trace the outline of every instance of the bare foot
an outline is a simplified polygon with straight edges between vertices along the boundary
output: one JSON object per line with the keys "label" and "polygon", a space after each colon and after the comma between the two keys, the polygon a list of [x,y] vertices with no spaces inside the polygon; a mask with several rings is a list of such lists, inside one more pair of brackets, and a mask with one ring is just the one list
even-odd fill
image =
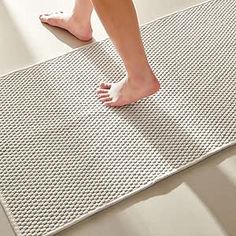
{"label": "bare foot", "polygon": [[39,18],[40,19],[42,23],[44,23],[61,28],[62,28],[68,31],[77,38],[82,41],[90,41],[92,38],[92,29],[90,23],[86,22],[82,22],[72,15],[68,15],[62,12],[54,12],[56,13],[46,14],[40,15]]}
{"label": "bare foot", "polygon": [[129,79],[127,77],[116,83],[102,83],[99,88],[97,92],[99,98],[103,103],[104,105],[109,106],[115,107],[117,106],[121,106],[135,102],[143,98],[151,95],[159,91],[160,87],[159,81],[158,81],[156,77],[152,74],[151,76],[143,78],[139,78]]}

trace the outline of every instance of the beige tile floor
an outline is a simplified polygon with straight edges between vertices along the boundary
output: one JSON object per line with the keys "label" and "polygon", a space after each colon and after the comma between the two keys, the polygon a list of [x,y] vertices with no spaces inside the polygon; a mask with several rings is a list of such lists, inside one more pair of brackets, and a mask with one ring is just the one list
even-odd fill
{"label": "beige tile floor", "polygon": [[[170,236],[174,235],[181,236],[236,236],[236,145],[215,155],[207,160],[167,179],[136,195],[61,232],[57,236]],[[61,10],[70,11],[74,1],[62,0],[53,0],[49,1],[43,0],[18,0],[0,0],[0,75],[62,54],[84,44],[63,30],[43,26],[38,20],[38,15],[43,12],[50,12],[54,10]],[[204,0],[134,0],[138,13],[140,24],[202,2]],[[14,234],[3,210],[0,205],[0,236],[13,236]],[[95,42],[107,36],[97,16],[93,13],[94,37]]]}

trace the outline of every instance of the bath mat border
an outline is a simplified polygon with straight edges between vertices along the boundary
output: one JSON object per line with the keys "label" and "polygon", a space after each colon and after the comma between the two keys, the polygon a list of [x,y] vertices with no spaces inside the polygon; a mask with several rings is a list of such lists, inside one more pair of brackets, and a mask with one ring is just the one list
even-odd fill
{"label": "bath mat border", "polygon": [[[57,227],[57,229],[53,230],[43,236],[50,236],[55,234],[78,223],[87,218],[112,206],[138,193],[150,187],[168,177],[173,175],[194,165],[203,161],[209,157],[219,152],[236,144],[236,140],[223,146],[217,148],[209,152],[195,160],[182,167],[175,170],[171,171],[143,186],[125,195],[110,202],[103,206],[96,209],[96,210],[92,211],[69,223],[67,223],[61,227]],[[64,56],[70,54],[75,51],[81,50],[83,48],[89,47],[95,44],[100,44],[106,41],[109,41],[109,37],[100,41],[91,43],[69,51],[59,56],[48,59],[41,62],[32,64],[28,66],[20,68],[4,74],[0,75],[0,79],[11,74],[18,72],[23,71],[36,65],[40,65],[48,62],[52,62],[59,59]],[[140,27],[147,25],[156,21],[176,15],[182,12],[188,11],[191,9],[197,8],[203,5],[208,4],[211,2],[221,1],[219,0],[207,0],[207,1],[197,4],[191,6],[183,9],[179,11],[176,11],[153,20],[141,25]],[[10,223],[13,230],[17,236],[21,235],[20,230],[19,232],[18,227],[15,223],[14,218],[11,217],[11,213],[8,210],[8,206],[4,199],[0,193],[0,202],[5,213]]]}

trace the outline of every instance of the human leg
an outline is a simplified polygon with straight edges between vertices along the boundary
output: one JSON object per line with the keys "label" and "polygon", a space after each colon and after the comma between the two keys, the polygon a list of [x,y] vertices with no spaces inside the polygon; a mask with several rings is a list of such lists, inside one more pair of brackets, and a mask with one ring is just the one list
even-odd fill
{"label": "human leg", "polygon": [[156,93],[160,87],[159,83],[150,66],[147,59],[141,38],[138,23],[136,12],[132,0],[92,0],[93,5],[107,32],[123,61],[127,72],[127,77],[116,83],[102,83],[98,91],[99,98],[106,106],[120,106],[134,102],[138,100]]}

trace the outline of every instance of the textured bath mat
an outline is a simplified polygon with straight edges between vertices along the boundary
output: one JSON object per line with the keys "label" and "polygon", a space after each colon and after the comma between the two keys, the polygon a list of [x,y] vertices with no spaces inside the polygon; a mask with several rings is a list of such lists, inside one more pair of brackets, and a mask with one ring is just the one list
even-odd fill
{"label": "textured bath mat", "polygon": [[17,234],[24,236],[51,235],[145,188],[166,177],[198,162],[211,154],[235,143],[236,133],[236,0],[220,0],[210,2],[157,20],[142,27],[142,35],[150,62],[161,83],[161,90],[159,94],[143,100],[131,106],[114,109],[104,108],[96,98],[95,91],[100,81],[117,81],[125,75],[124,68],[109,40],[90,45],[57,58],[1,77],[0,82],[1,125],[0,174],[0,194],[2,204]]}

